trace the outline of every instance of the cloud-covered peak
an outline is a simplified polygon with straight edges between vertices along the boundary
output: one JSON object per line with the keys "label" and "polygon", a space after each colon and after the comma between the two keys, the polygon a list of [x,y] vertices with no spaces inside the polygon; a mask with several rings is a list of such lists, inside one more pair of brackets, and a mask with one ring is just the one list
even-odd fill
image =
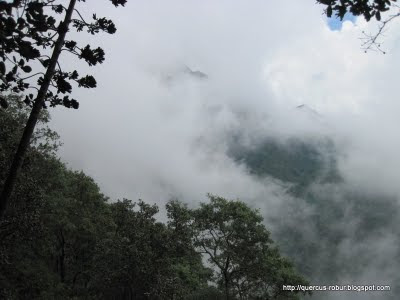
{"label": "cloud-covered peak", "polygon": [[185,80],[204,80],[208,78],[208,75],[204,73],[199,70],[193,70],[189,67],[187,65],[175,66],[177,65],[163,69],[160,70],[161,76],[162,81],[168,84],[179,83],[183,85]]}

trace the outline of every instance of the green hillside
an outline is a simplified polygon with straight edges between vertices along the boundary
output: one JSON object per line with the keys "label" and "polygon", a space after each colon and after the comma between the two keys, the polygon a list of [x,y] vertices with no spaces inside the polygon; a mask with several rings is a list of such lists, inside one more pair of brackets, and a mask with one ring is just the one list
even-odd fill
{"label": "green hillside", "polygon": [[[395,295],[400,290],[398,284],[400,277],[396,271],[400,268],[400,252],[397,246],[400,242],[398,225],[400,220],[400,209],[396,195],[391,195],[367,192],[360,187],[347,185],[340,176],[337,166],[337,154],[333,142],[326,139],[306,140],[292,138],[284,142],[269,138],[255,147],[246,147],[237,143],[232,143],[229,154],[234,160],[245,165],[250,173],[258,177],[272,177],[293,185],[289,192],[292,199],[287,203],[283,203],[278,214],[268,218],[274,226],[273,234],[284,253],[293,259],[299,270],[315,283],[345,283],[351,279],[355,283],[365,282],[364,277],[372,278],[377,282],[391,284],[396,293],[386,293],[379,299],[398,299]],[[385,253],[380,253],[383,243],[389,243],[390,249]],[[371,269],[380,271],[379,275],[370,275]],[[315,295],[316,299],[322,299],[322,295]]]}
{"label": "green hillside", "polygon": [[247,148],[239,144],[232,144],[228,154],[238,162],[245,164],[251,174],[261,177],[266,176],[270,176],[285,182],[294,184],[292,192],[298,195],[305,193],[307,188],[313,183],[329,183],[338,182],[341,180],[336,167],[335,149],[333,143],[328,139],[318,139],[306,141],[296,138],[291,138],[284,141],[272,138],[268,138],[255,147]]}

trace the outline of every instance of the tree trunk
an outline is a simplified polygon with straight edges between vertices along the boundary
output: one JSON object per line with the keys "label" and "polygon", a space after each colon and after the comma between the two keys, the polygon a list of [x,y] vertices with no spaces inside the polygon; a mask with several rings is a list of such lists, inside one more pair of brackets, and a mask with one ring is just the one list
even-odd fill
{"label": "tree trunk", "polygon": [[33,133],[40,113],[44,105],[46,96],[47,93],[62,49],[72,16],[76,2],[76,0],[70,0],[68,8],[65,15],[64,21],[59,25],[58,30],[59,35],[54,47],[54,48],[50,62],[34,103],[28,120],[26,125],[17,150],[10,168],[8,176],[4,184],[2,192],[0,196],[0,220],[4,217],[5,211],[7,207],[8,201],[13,191],[17,177],[21,167]]}

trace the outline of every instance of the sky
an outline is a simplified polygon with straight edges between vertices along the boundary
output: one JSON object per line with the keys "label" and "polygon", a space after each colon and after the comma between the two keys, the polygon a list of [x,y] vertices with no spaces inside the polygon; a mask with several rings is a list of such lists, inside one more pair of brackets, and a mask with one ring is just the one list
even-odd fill
{"label": "sky", "polygon": [[[126,7],[116,9],[107,1],[91,1],[77,3],[83,15],[90,16],[93,12],[113,19],[118,29],[117,34],[92,36],[70,33],[81,42],[102,46],[106,52],[106,62],[90,69],[66,53],[61,58],[61,64],[67,68],[72,66],[96,75],[99,87],[92,90],[74,89],[74,97],[80,100],[80,110],[53,109],[51,126],[59,133],[64,144],[60,152],[61,157],[72,169],[82,170],[96,180],[104,193],[114,201],[121,198],[140,199],[163,206],[170,198],[178,198],[192,206],[206,200],[206,193],[212,193],[231,199],[240,199],[252,206],[260,208],[266,217],[282,210],[282,206],[292,203],[281,184],[268,178],[262,179],[251,176],[245,166],[232,160],[227,154],[230,137],[239,132],[248,138],[248,143],[253,144],[268,136],[285,139],[292,137],[308,138],[326,136],[333,140],[338,150],[338,167],[347,187],[356,187],[364,191],[399,197],[400,161],[398,154],[400,143],[398,113],[400,109],[397,84],[400,63],[399,22],[393,22],[383,37],[386,55],[372,51],[364,53],[362,43],[363,32],[376,32],[378,23],[367,23],[361,18],[347,18],[341,23],[327,20],[322,7],[309,0],[283,1],[173,0],[128,1]],[[387,258],[393,249],[391,236],[381,236],[385,241]],[[295,107],[303,104],[318,113],[318,117]],[[207,79],[194,76],[187,68],[207,74]],[[352,245],[343,245],[343,252],[349,251]],[[297,208],[303,214],[310,208]],[[383,250],[374,247],[372,254]]]}
{"label": "sky", "polygon": [[343,22],[348,21],[355,23],[356,19],[356,18],[353,14],[349,13],[347,13],[343,18],[343,20],[340,20],[340,18],[334,16],[330,18],[327,18],[327,23],[330,29],[332,30],[336,30],[340,31],[342,27],[343,23]]}
{"label": "sky", "polygon": [[[305,1],[281,1],[277,4],[266,1],[255,1],[250,4],[240,1],[181,1],[173,0],[166,3],[159,1],[130,1],[125,8],[116,9],[106,1],[96,7],[97,14],[111,17],[119,28],[115,35],[79,36],[83,43],[89,41],[104,48],[107,56],[104,64],[89,69],[67,54],[62,57],[66,65],[76,66],[87,72],[95,72],[99,87],[92,90],[75,89],[74,94],[81,102],[78,112],[60,108],[53,111],[53,126],[61,134],[64,144],[61,155],[72,168],[84,170],[98,181],[105,193],[113,198],[144,198],[162,202],[166,192],[200,200],[208,192],[222,192],[234,197],[243,197],[248,191],[235,181],[241,181],[244,170],[225,157],[223,136],[237,128],[245,128],[254,134],[283,130],[291,134],[302,134],[307,131],[316,131],[315,124],[301,125],[291,111],[298,105],[306,104],[320,113],[344,144],[358,144],[350,150],[354,157],[343,166],[344,170],[356,168],[360,175],[351,180],[369,180],[378,164],[387,174],[381,185],[395,190],[398,162],[395,147],[400,143],[391,129],[398,125],[396,113],[398,107],[396,83],[398,37],[395,23],[386,34],[384,47],[388,50],[387,56],[372,52],[365,54],[361,48],[360,38],[363,30],[375,31],[376,24],[367,25],[360,17],[355,23],[344,21],[341,30],[333,30],[328,25],[321,6]],[[209,75],[207,80],[198,80],[182,72],[185,66]],[[79,3],[81,13],[89,15],[93,12],[89,3]],[[239,112],[251,115],[243,125]],[[213,161],[217,163],[204,164],[203,160]]]}

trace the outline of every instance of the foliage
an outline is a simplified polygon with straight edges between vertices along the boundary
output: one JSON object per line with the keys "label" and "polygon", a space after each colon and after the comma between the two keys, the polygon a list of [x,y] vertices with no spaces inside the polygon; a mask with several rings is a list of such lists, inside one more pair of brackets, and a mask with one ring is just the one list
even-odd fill
{"label": "foliage", "polygon": [[[57,158],[54,151],[58,144],[57,135],[45,126],[49,116],[43,112],[42,123],[34,135],[37,142],[31,146],[21,172],[10,210],[0,224],[0,299],[57,299],[74,298],[91,299],[108,298],[125,299],[131,297],[141,299],[150,295],[155,298],[167,298],[174,294],[175,299],[180,299],[206,285],[209,273],[202,265],[201,257],[192,251],[189,256],[175,251],[174,244],[181,244],[166,225],[157,222],[154,216],[159,208],[141,202],[133,203],[127,200],[110,204],[91,178],[80,172],[69,171]],[[27,114],[24,109],[20,109],[21,100],[8,98],[9,108],[5,110],[0,110],[1,142],[0,154],[2,158],[0,185],[4,182],[6,166],[21,133]],[[191,245],[184,246],[189,250]]]}
{"label": "foliage", "polygon": [[185,236],[192,235],[193,243],[197,251],[207,257],[209,263],[214,269],[214,279],[220,289],[224,293],[225,299],[296,299],[296,293],[282,291],[283,284],[308,284],[305,280],[296,273],[289,261],[281,256],[270,238],[270,234],[262,223],[263,220],[259,213],[240,201],[229,201],[220,197],[209,195],[210,203],[202,203],[198,209],[190,210],[183,205],[179,205],[175,202],[169,205],[170,218],[175,221],[180,219],[180,232]]}
{"label": "foliage", "polygon": [[[0,1],[0,92],[11,91],[15,93],[25,92],[29,89],[40,87],[44,81],[44,71],[40,70],[39,66],[46,70],[49,66],[53,58],[49,56],[49,49],[55,48],[58,38],[62,32],[68,31],[68,25],[61,21],[59,16],[67,11],[63,1],[48,0],[44,1],[18,0],[20,1]],[[91,88],[96,87],[96,82],[93,76],[89,75],[80,76],[77,70],[67,71],[61,68],[62,64],[58,63],[52,75],[50,87],[46,94],[46,102],[51,106],[62,105],[69,108],[78,108],[79,104],[77,100],[71,99],[69,95],[72,91],[72,82],[80,87]],[[90,45],[80,46],[73,40],[64,40],[62,51],[66,51],[87,62],[90,67],[103,62],[105,53],[100,47],[93,49]],[[116,27],[111,20],[93,15],[92,20],[86,22],[77,11],[77,18],[71,20],[72,26],[78,32],[84,30],[91,34],[95,34],[101,31],[111,34],[116,33]],[[31,106],[35,97],[32,92],[25,95],[25,103]],[[113,0],[112,2],[115,6],[124,5],[127,0]],[[2,107],[7,107],[7,100],[3,96],[0,101]],[[31,79],[38,76],[36,85]],[[35,74],[28,76],[34,68]]]}
{"label": "foliage", "polygon": [[[91,34],[95,34],[101,31],[112,34],[116,31],[114,23],[106,18],[100,18],[94,13],[91,21],[87,22],[75,7],[78,2],[85,2],[85,0],[69,0],[66,8],[63,1],[49,0],[22,0],[4,1],[0,0],[0,94],[0,107],[4,108],[8,107],[7,99],[2,95],[10,92],[17,93],[25,93],[24,103],[32,107],[10,167],[0,195],[0,219],[3,219],[15,186],[21,168],[32,138],[41,110],[49,105],[53,106],[60,105],[77,109],[79,105],[78,101],[70,97],[72,90],[72,83],[85,88],[93,88],[97,85],[95,78],[91,75],[80,76],[77,70],[64,71],[59,60],[62,51],[66,51],[86,61],[90,67],[104,61],[104,51],[100,48],[93,49],[91,45],[79,46],[75,40],[66,40],[66,36],[71,26],[78,32],[85,30]],[[117,6],[126,4],[126,0],[111,0],[112,4]],[[32,73],[32,65],[37,72],[32,75],[22,76],[21,72]],[[26,94],[26,89],[37,89],[37,94],[30,93]],[[36,86],[31,82],[38,75]],[[43,72],[39,71],[40,64],[43,68]],[[31,61],[35,63],[31,65],[27,65]]]}
{"label": "foliage", "polygon": [[381,13],[388,11],[390,7],[397,0],[317,0],[317,2],[327,6],[326,11],[327,16],[331,17],[333,13],[342,20],[346,13],[350,13],[356,16],[362,15],[369,22],[374,16],[379,22],[381,19]]}
{"label": "foliage", "polygon": [[376,51],[386,55],[386,53],[382,48],[382,41],[380,41],[380,37],[384,34],[385,30],[391,22],[400,16],[399,9],[395,14],[390,15],[383,18],[382,15],[394,7],[398,8],[400,7],[396,4],[397,0],[317,0],[317,3],[320,3],[326,6],[325,13],[330,18],[334,13],[341,21],[347,13],[357,16],[362,15],[368,23],[374,17],[379,23],[378,30],[374,33],[370,33],[362,31],[363,36],[359,39],[363,40],[361,46],[365,53],[369,51]]}

